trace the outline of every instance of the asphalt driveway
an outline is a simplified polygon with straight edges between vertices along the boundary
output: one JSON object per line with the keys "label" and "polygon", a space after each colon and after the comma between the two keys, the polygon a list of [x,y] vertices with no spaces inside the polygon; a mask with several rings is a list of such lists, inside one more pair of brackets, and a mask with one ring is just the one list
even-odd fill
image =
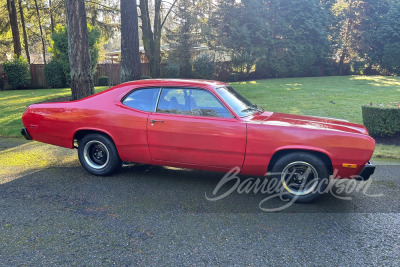
{"label": "asphalt driveway", "polygon": [[[315,203],[305,205],[295,204],[280,212],[268,213],[259,209],[259,203],[267,196],[259,194],[242,194],[234,193],[219,201],[208,201],[204,195],[210,195],[224,174],[203,171],[138,165],[126,165],[119,173],[109,177],[98,177],[88,174],[80,167],[76,151],[18,139],[0,139],[0,265],[134,265],[245,265],[254,266],[270,264],[281,265],[387,265],[398,266],[400,262],[400,161],[380,161],[367,192],[341,192],[340,197],[350,197],[352,200],[341,200],[328,193]],[[271,207],[282,205],[281,200],[273,199],[266,204]],[[379,197],[370,197],[378,194],[384,194]]]}

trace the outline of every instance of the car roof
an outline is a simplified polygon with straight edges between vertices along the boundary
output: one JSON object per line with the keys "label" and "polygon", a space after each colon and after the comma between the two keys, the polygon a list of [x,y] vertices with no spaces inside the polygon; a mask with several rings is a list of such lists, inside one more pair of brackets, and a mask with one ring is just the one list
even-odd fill
{"label": "car roof", "polygon": [[218,81],[209,80],[189,79],[145,79],[141,80],[132,81],[124,83],[123,83],[117,86],[118,87],[126,86],[128,85],[132,85],[136,87],[147,86],[187,86],[196,87],[196,86],[204,88],[214,88],[218,86],[225,86],[228,84]]}

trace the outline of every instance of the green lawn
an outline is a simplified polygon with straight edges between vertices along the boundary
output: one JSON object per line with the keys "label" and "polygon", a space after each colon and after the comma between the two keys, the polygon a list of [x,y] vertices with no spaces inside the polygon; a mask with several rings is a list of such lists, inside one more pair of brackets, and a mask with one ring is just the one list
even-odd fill
{"label": "green lawn", "polygon": [[366,76],[339,76],[335,77],[297,78],[261,80],[237,83],[233,83],[232,86],[247,98],[256,104],[262,106],[265,110],[278,112],[307,115],[331,117],[345,119],[357,123],[362,124],[361,106],[372,103],[376,104],[400,101],[400,77]]}
{"label": "green lawn", "polygon": [[[394,101],[400,101],[400,78],[396,77],[370,76],[345,76],[339,77],[294,78],[261,80],[233,83],[233,87],[254,103],[262,106],[265,110],[278,112],[339,118],[362,124],[361,107],[371,102],[375,104],[386,103]],[[41,89],[36,90],[4,91],[0,92],[0,136],[19,136],[19,131],[22,126],[21,115],[29,104],[40,102],[51,99],[70,95],[70,89]],[[383,157],[400,158],[400,146],[377,145],[374,157]],[[97,87],[96,92],[106,89],[108,87]]]}

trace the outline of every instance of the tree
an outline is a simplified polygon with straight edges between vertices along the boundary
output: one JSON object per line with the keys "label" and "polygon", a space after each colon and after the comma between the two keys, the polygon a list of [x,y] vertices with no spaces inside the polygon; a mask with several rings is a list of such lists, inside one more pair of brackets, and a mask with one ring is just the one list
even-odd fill
{"label": "tree", "polygon": [[9,15],[10,24],[12,32],[13,41],[14,47],[14,54],[19,57],[21,55],[22,47],[21,49],[20,37],[17,14],[15,2],[15,0],[7,0],[7,8]]}
{"label": "tree", "polygon": [[136,0],[121,0],[121,65],[121,82],[127,82],[127,81],[140,79],[141,73],[141,69],[139,49],[138,24],[138,20]]}
{"label": "tree", "polygon": [[91,62],[89,50],[88,30],[87,29],[85,5],[84,0],[65,0],[68,40],[68,51],[71,74],[71,85],[72,99],[75,100],[86,97],[94,93],[94,88],[91,69]]}
{"label": "tree", "polygon": [[193,31],[195,21],[194,10],[197,6],[191,1],[180,1],[177,6],[177,10],[174,19],[178,25],[175,29],[167,29],[167,41],[170,47],[170,52],[168,56],[168,60],[174,63],[178,63],[180,67],[179,73],[182,78],[192,78],[192,67],[191,60],[192,62],[191,51],[195,45],[196,39],[195,33]]}
{"label": "tree", "polygon": [[20,14],[21,24],[23,32],[23,37],[24,45],[26,56],[28,63],[29,65],[30,63],[30,58],[29,49],[27,33],[26,34],[25,18],[22,5],[22,0],[18,0]]}
{"label": "tree", "polygon": [[154,22],[152,27],[151,23],[151,19],[149,9],[149,0],[140,0],[139,5],[140,11],[140,16],[142,24],[141,26],[142,32],[142,37],[144,48],[146,55],[149,59],[151,71],[153,77],[160,77],[161,49],[161,37],[162,29],[172,9],[176,5],[177,0],[173,1],[166,14],[162,20],[161,18],[162,4],[162,0],[155,0],[154,5]]}
{"label": "tree", "polygon": [[42,43],[42,51],[44,64],[46,64],[46,51],[45,38],[43,32],[41,21],[41,19],[38,6],[37,0],[34,0],[35,4],[36,10],[38,21],[40,32],[41,39]]}
{"label": "tree", "polygon": [[216,47],[220,46],[225,48],[230,52],[234,69],[246,78],[256,64],[256,73],[262,77],[270,76],[275,77],[296,76],[305,75],[314,66],[327,59],[330,51],[330,45],[328,37],[328,26],[329,19],[328,14],[318,0],[288,0],[284,1],[264,0],[243,0],[239,2],[232,0],[228,1],[221,1],[218,10],[214,16],[212,25],[217,29],[214,38]]}
{"label": "tree", "polygon": [[329,14],[322,4],[317,0],[294,0],[280,1],[268,0],[266,2],[267,12],[265,16],[269,18],[269,22],[272,41],[269,51],[265,58],[272,76],[279,77],[288,77],[306,75],[310,70],[312,66],[317,66],[322,62],[327,62],[331,51],[331,45],[329,39]]}
{"label": "tree", "polygon": [[400,75],[400,20],[399,22],[400,14],[400,0],[393,0],[388,3],[387,10],[383,15],[380,11],[375,17],[379,18],[374,22],[378,25],[375,32],[372,33],[370,43],[371,47],[369,54],[376,64],[378,64],[384,69],[390,72]]}

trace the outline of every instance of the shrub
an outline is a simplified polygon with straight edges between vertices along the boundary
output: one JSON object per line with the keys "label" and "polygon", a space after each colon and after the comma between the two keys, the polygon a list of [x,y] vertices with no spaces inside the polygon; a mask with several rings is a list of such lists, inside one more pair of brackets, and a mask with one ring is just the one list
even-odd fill
{"label": "shrub", "polygon": [[54,60],[53,60],[46,64],[46,65],[44,69],[47,82],[47,85],[53,88],[62,88],[66,86],[66,82],[65,75],[64,73],[62,64]]}
{"label": "shrub", "polygon": [[4,73],[0,73],[0,90],[3,90],[6,82],[7,80],[7,75]]}
{"label": "shrub", "polygon": [[[57,25],[51,37],[52,39],[52,46],[48,49],[52,55],[52,60],[56,61],[62,65],[66,83],[69,85],[71,80],[69,59],[68,52],[68,37],[66,27],[67,26]],[[88,24],[88,38],[90,55],[91,59],[91,63],[92,71],[94,70],[98,60],[99,50],[100,31],[97,27],[93,27]]]}
{"label": "shrub", "polygon": [[110,82],[110,80],[108,76],[100,76],[98,79],[98,85],[101,86],[109,86]]}
{"label": "shrub", "polygon": [[25,60],[22,56],[18,57],[15,56],[13,60],[8,62],[7,61],[3,63],[4,70],[7,75],[8,79],[8,84],[10,85],[11,89],[18,89],[25,88],[30,82],[30,75],[29,66],[26,59]]}
{"label": "shrub", "polygon": [[146,76],[144,75],[139,78],[141,79],[151,79],[151,77],[150,76]]}
{"label": "shrub", "polygon": [[400,133],[400,112],[399,103],[387,106],[363,106],[362,109],[363,122],[365,126],[369,131],[370,135],[375,136],[388,137],[392,137]]}
{"label": "shrub", "polygon": [[314,77],[318,77],[319,75],[319,66],[311,66],[310,69],[310,76]]}
{"label": "shrub", "polygon": [[326,77],[327,76],[333,76],[335,72],[335,68],[331,67],[327,67],[325,70]]}
{"label": "shrub", "polygon": [[239,79],[239,75],[240,77],[239,73],[233,72],[231,73],[229,73],[228,78],[228,82],[237,82]]}
{"label": "shrub", "polygon": [[180,76],[180,66],[179,64],[170,62],[171,63],[167,63],[164,70],[164,76],[167,78],[179,78]]}
{"label": "shrub", "polygon": [[205,54],[194,60],[193,65],[193,74],[195,78],[206,79],[212,79],[216,68],[216,64],[215,63],[211,57]]}

